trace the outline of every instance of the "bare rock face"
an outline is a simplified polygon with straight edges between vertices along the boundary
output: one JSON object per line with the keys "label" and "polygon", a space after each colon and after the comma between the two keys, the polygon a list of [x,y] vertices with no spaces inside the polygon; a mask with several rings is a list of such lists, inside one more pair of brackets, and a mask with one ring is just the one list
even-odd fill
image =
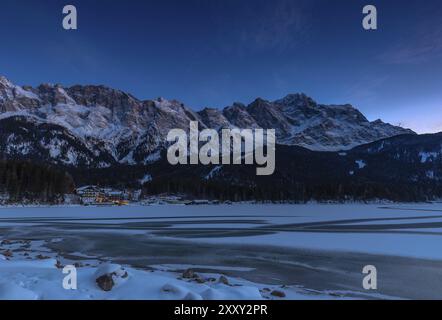
{"label": "bare rock face", "polygon": [[217,130],[221,130],[220,129],[233,127],[231,123],[229,121],[223,114],[221,110],[210,108],[206,108],[201,111],[197,113],[201,118],[202,122],[209,128]]}
{"label": "bare rock face", "polygon": [[223,114],[229,121],[232,125],[241,128],[259,128],[257,121],[253,117],[248,111],[246,105],[239,103],[235,103],[231,106],[227,107],[223,110]]}
{"label": "bare rock face", "polygon": [[[0,151],[11,158],[35,158],[43,162],[79,167],[103,168],[120,164],[137,165],[148,163],[151,155],[167,146],[166,135],[173,128],[188,130],[190,121],[199,121],[201,129],[209,128],[219,130],[226,128],[248,129],[252,128],[275,129],[278,144],[303,146],[311,150],[332,151],[345,150],[381,139],[414,132],[379,121],[370,122],[355,108],[350,105],[320,105],[304,94],[291,94],[282,99],[271,101],[259,98],[247,106],[237,103],[222,110],[207,108],[197,113],[179,101],[160,98],[153,100],[142,101],[131,95],[122,91],[103,86],[81,85],[66,87],[61,85],[43,84],[35,88],[28,86],[19,86],[0,76],[0,146],[9,144],[9,148]],[[22,131],[16,123],[10,124],[12,117],[21,117]]]}
{"label": "bare rock face", "polygon": [[247,108],[247,110],[257,122],[260,127],[266,129],[275,129],[277,134],[277,138],[281,139],[289,136],[292,129],[292,125],[289,120],[280,108],[280,107],[270,102],[260,98],[250,104]]}
{"label": "bare rock face", "polygon": [[0,76],[0,113],[5,112],[18,112],[27,108],[35,108],[39,106],[40,102],[38,96],[29,88],[23,88],[14,84],[4,77]]}

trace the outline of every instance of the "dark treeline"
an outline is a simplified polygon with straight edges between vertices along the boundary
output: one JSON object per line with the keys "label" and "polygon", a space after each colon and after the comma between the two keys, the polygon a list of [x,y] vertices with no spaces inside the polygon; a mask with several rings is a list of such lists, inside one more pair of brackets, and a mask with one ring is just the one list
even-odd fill
{"label": "dark treeline", "polygon": [[203,199],[216,199],[222,201],[231,200],[229,201],[290,202],[304,203],[310,201],[368,201],[380,199],[386,199],[399,202],[414,202],[438,199],[442,198],[442,187],[436,184],[428,185],[410,184],[406,185],[393,183],[389,184],[369,182],[321,183],[270,184],[236,185],[220,181],[209,181],[192,178],[181,179],[173,178],[163,178],[144,184],[143,195],[155,195],[167,193],[182,194],[188,197]]}
{"label": "dark treeline", "polygon": [[34,164],[28,161],[0,160],[0,193],[9,194],[9,202],[30,202],[53,203],[61,202],[64,194],[71,193],[75,188],[73,180],[70,175],[63,171],[46,165]]}
{"label": "dark treeline", "polygon": [[[415,148],[407,147],[404,152],[401,148],[402,142],[391,151],[371,153],[363,149],[344,153],[326,152],[314,152],[298,147],[279,146],[276,150],[276,170],[272,176],[257,176],[255,166],[224,166],[218,171],[212,171],[217,167],[200,165],[172,166],[159,162],[149,167],[153,180],[143,186],[144,195],[153,195],[169,193],[182,194],[188,197],[207,199],[228,200],[232,201],[285,202],[331,201],[336,202],[389,200],[397,202],[416,202],[442,199],[442,158],[434,159],[434,161],[422,162],[420,155],[421,144],[432,146],[429,142],[417,143]],[[366,148],[378,150],[379,146],[375,144]],[[415,137],[404,138],[407,142]],[[439,137],[436,145],[441,146]],[[360,162],[364,162],[364,166],[360,166]],[[433,146],[429,150],[437,149]]]}

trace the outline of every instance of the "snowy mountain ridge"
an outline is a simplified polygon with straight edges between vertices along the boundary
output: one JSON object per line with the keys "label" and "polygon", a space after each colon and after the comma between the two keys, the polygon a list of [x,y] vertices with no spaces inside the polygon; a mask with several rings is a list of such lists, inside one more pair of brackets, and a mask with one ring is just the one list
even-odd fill
{"label": "snowy mountain ridge", "polygon": [[157,159],[160,150],[165,147],[165,138],[170,130],[176,128],[188,130],[189,121],[200,121],[200,128],[253,128],[276,129],[278,144],[302,146],[315,151],[330,151],[347,150],[356,146],[399,135],[413,133],[413,131],[390,125],[379,120],[370,123],[357,109],[350,105],[320,105],[304,94],[291,94],[282,99],[271,102],[259,98],[247,105],[236,103],[222,110],[206,108],[198,112],[192,110],[179,101],[160,98],[142,101],[125,92],[103,86],[94,85],[65,87],[60,85],[44,84],[37,87],[21,86],[16,85],[4,77],[0,77],[0,151],[8,156],[33,155],[37,157],[43,153],[43,160],[68,165],[84,165],[100,167],[107,167],[117,164],[146,164]]}

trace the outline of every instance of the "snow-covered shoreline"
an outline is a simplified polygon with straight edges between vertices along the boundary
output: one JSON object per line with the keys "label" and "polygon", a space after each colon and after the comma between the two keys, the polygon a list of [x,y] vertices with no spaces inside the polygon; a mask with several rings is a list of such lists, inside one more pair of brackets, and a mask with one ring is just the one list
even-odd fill
{"label": "snow-covered shoreline", "polygon": [[[0,251],[7,255],[0,254],[0,300],[63,300],[67,299],[82,300],[231,300],[297,299],[348,299],[345,292],[321,292],[307,289],[296,286],[280,286],[259,284],[238,278],[233,278],[215,273],[197,273],[188,267],[184,272],[180,272],[181,266],[169,266],[161,265],[146,269],[138,269],[128,266],[119,265],[89,257],[83,260],[69,260],[46,248],[44,241],[14,240],[1,240],[0,245]],[[63,285],[63,281],[66,276],[62,269],[68,264],[76,267],[77,282],[77,289],[73,290],[66,289]],[[98,279],[102,276],[111,278],[112,286],[105,289],[98,283]],[[359,296],[364,299],[364,294]]]}
{"label": "snow-covered shoreline", "polygon": [[[275,206],[285,205],[290,206],[295,206],[316,205],[321,206],[334,205],[338,206],[353,205],[402,205],[438,204],[442,203],[442,199],[438,200],[423,202],[397,202],[379,199],[380,200],[354,201],[356,200],[340,201],[310,201],[305,203],[297,202],[256,202],[252,201],[230,202],[227,204],[205,204],[211,206],[227,205],[232,206]],[[79,204],[20,204],[22,203],[4,204],[0,204],[0,209],[15,208],[61,208],[80,207],[84,208],[91,207],[116,207],[116,205],[90,205],[86,206]],[[154,203],[132,202],[125,206],[183,206],[186,204],[172,204]],[[189,204],[186,206],[202,206],[200,205],[195,205]]]}

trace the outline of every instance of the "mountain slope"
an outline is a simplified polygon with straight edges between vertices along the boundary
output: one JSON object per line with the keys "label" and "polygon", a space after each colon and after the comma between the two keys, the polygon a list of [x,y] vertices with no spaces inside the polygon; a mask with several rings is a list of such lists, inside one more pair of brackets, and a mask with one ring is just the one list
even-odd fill
{"label": "mountain slope", "polygon": [[0,120],[0,142],[0,153],[4,158],[18,160],[34,160],[35,162],[50,163],[58,165],[69,166],[104,167],[108,167],[114,164],[115,160],[108,154],[100,142],[94,143],[90,143],[90,148],[65,128],[61,126],[23,117],[17,116]]}
{"label": "mountain slope", "polygon": [[[14,122],[20,117],[20,125],[26,124],[26,129],[13,139],[5,128],[12,128],[10,133],[18,134],[12,124],[5,122],[0,139],[1,151],[4,157],[20,157],[20,150],[25,151],[21,158],[28,159],[29,153],[21,146],[33,144],[33,156],[36,160],[52,162],[56,164],[77,165],[95,167],[116,165],[115,163],[133,165],[147,164],[159,159],[159,155],[166,146],[166,137],[169,130],[176,128],[188,130],[189,121],[200,121],[200,129],[211,128],[219,130],[223,128],[255,128],[276,129],[278,144],[305,147],[311,150],[322,151],[347,150],[355,146],[385,138],[413,132],[409,130],[387,124],[380,121],[370,122],[356,109],[349,105],[331,106],[318,104],[310,98],[302,94],[294,94],[273,102],[258,99],[247,106],[237,103],[222,110],[207,108],[199,112],[194,112],[179,101],[162,99],[142,101],[127,93],[103,86],[80,86],[64,87],[60,85],[43,84],[35,88],[16,86],[4,77],[0,77],[0,120]],[[60,153],[43,151],[49,148],[42,145],[57,146],[60,142],[56,139],[62,139],[66,145],[73,144],[71,148],[61,148]],[[46,131],[44,141],[36,143],[33,139],[42,139],[42,131]]]}
{"label": "mountain slope", "polygon": [[312,151],[301,147],[279,145],[276,149],[276,170],[272,176],[255,176],[255,166],[171,166],[164,162],[158,162],[148,168],[153,180],[145,185],[145,193],[152,194],[166,192],[186,193],[199,198],[203,197],[234,200],[264,200],[283,201],[290,200],[302,202],[316,200],[332,201],[369,200],[386,199],[396,201],[422,201],[442,199],[442,133],[431,135],[404,135],[390,138],[355,148],[345,152],[324,152]]}

